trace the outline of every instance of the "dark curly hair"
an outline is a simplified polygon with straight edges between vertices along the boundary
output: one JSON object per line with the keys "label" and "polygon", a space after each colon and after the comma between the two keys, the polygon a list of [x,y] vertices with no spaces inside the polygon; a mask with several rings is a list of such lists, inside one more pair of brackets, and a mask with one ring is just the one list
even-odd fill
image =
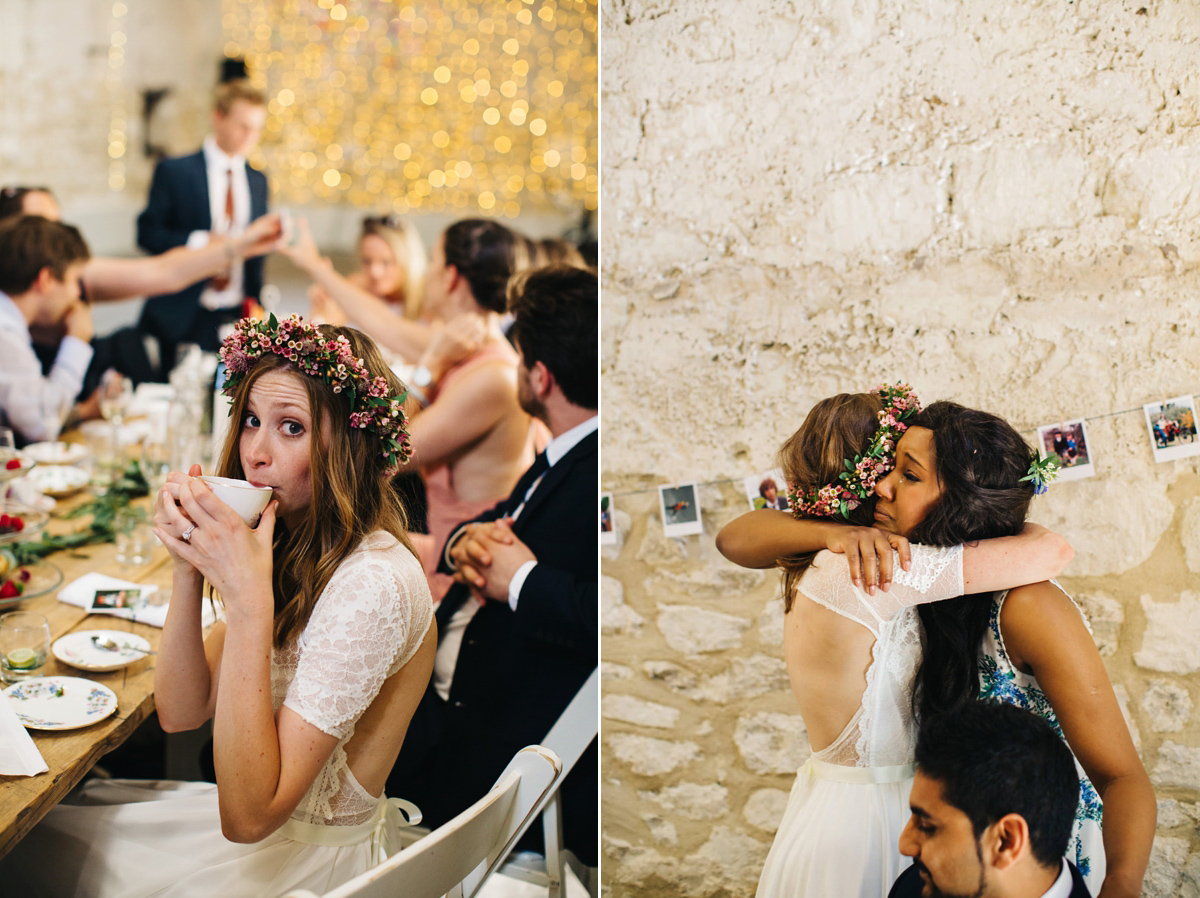
{"label": "dark curly hair", "polygon": [[[913,543],[946,546],[1017,534],[1022,530],[1033,494],[1032,483],[1020,481],[1027,473],[1034,451],[1010,424],[996,415],[940,400],[923,410],[911,424],[932,430],[936,471],[943,494],[916,528],[908,536]],[[977,657],[992,605],[985,596],[969,595],[950,600],[924,604],[918,609],[927,636],[924,657],[916,677],[913,701],[918,718],[927,719],[951,711],[978,695]]]}

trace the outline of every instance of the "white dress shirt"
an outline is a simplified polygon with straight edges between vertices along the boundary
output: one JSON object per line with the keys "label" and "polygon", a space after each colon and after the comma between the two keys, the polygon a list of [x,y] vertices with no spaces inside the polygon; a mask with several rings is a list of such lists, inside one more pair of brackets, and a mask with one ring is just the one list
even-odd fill
{"label": "white dress shirt", "polygon": [[[194,231],[188,236],[187,247],[200,248],[207,245],[211,234],[228,235],[242,233],[250,222],[250,198],[245,156],[228,156],[218,146],[214,138],[210,136],[203,141],[202,151],[205,159],[212,226],[210,231]],[[229,274],[230,280],[226,289],[217,291],[210,285],[205,288],[200,297],[201,306],[210,310],[239,306],[243,299],[243,269],[239,259],[234,261]],[[234,216],[231,221],[226,214],[226,197],[232,171]]]}
{"label": "white dress shirt", "polygon": [[1045,892],[1042,898],[1069,898],[1073,887],[1072,879],[1067,861],[1063,859],[1060,874],[1050,889]]}
{"label": "white dress shirt", "polygon": [[[479,602],[469,599],[452,615],[440,637],[435,659],[433,678],[435,689],[444,701],[448,701],[451,682],[460,646],[467,626],[480,607]],[[598,416],[593,416],[584,422],[552,439],[545,449],[548,471],[585,437],[598,429]],[[530,560],[522,564],[511,579],[508,590],[508,602],[512,610],[516,611],[521,588],[536,565],[537,560]],[[544,473],[528,489],[522,502],[512,516],[514,520],[518,517],[529,499],[545,477]],[[456,542],[465,525],[453,534],[446,544],[446,558],[449,564],[448,550]]]}
{"label": "white dress shirt", "polygon": [[7,424],[19,432],[28,442],[54,438],[47,425],[47,418],[59,418],[71,406],[82,387],[84,377],[93,354],[90,344],[70,335],[63,338],[53,366],[48,376],[43,376],[41,365],[34,351],[28,324],[21,312],[9,296],[0,291],[0,406]]}

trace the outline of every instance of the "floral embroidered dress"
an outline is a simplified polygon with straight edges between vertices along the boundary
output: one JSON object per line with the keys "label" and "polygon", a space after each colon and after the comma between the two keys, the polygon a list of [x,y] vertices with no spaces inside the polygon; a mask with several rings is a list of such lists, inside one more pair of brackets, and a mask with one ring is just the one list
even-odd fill
{"label": "floral embroidered dress", "polygon": [[[1047,720],[1061,737],[1061,727],[1049,702],[1035,678],[1015,668],[1006,651],[1000,628],[1000,613],[1008,591],[996,593],[979,661],[981,698],[1006,702],[1026,709]],[[1077,866],[1092,894],[1097,894],[1105,877],[1106,865],[1101,828],[1102,800],[1076,759],[1080,780],[1080,797],[1071,837],[1066,856]]]}
{"label": "floral embroidered dress", "polygon": [[911,570],[903,572],[898,563],[891,590],[870,595],[852,585],[844,558],[827,551],[820,553],[799,583],[800,595],[867,628],[875,637],[859,707],[837,738],[828,746],[814,753],[799,770],[758,884],[757,898],[884,898],[910,860],[899,853],[897,841],[909,815],[908,801],[912,783],[916,728],[911,705],[913,679],[922,654],[922,631],[915,605],[963,594],[962,547],[941,548],[913,545]]}
{"label": "floral embroidered dress", "polygon": [[368,794],[349,767],[346,749],[358,722],[389,677],[399,671],[418,650],[432,621],[432,602],[419,560],[390,534],[378,531],[367,536],[339,567],[318,600],[306,628],[295,641],[273,651],[271,691],[276,712],[284,704],[310,724],[340,740],[289,820],[259,843],[233,844],[222,836],[216,786],[202,782],[91,780],[72,804],[57,805],[0,864],[6,894],[37,896],[76,895],[91,898],[181,898],[185,896],[267,898],[303,888],[322,894],[366,870],[398,847],[396,828],[402,803]]}

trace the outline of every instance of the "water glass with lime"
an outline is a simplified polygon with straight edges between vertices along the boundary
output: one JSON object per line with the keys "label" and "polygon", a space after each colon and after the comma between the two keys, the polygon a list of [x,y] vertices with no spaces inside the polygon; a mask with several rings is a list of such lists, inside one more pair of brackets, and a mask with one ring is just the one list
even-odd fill
{"label": "water glass with lime", "polygon": [[33,612],[17,611],[0,615],[0,679],[7,683],[15,683],[25,679],[42,675],[51,641],[51,634],[47,617]]}

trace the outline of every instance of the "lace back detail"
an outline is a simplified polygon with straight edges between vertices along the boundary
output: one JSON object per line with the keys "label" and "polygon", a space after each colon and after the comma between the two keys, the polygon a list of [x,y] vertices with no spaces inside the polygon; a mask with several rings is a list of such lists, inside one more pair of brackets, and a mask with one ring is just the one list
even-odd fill
{"label": "lace back detail", "polygon": [[844,557],[823,551],[802,578],[798,588],[808,598],[866,627],[876,637],[859,708],[836,740],[813,757],[842,766],[890,766],[911,763],[916,729],[911,704],[913,682],[922,654],[922,631],[916,605],[962,595],[962,547],[913,546],[911,570],[903,571],[896,560],[894,581],[888,592],[877,591],[873,597],[851,583]]}
{"label": "lace back detail", "polygon": [[356,723],[377,696],[385,680],[397,672],[417,652],[432,621],[432,602],[420,562],[389,533],[372,533],[344,560],[323,592],[303,633],[294,641],[272,653],[272,694],[274,710],[285,704],[312,726],[338,738],[335,748],[292,815],[293,819],[319,825],[356,825],[368,820],[379,802],[358,783],[348,765],[346,745],[354,736]]}

